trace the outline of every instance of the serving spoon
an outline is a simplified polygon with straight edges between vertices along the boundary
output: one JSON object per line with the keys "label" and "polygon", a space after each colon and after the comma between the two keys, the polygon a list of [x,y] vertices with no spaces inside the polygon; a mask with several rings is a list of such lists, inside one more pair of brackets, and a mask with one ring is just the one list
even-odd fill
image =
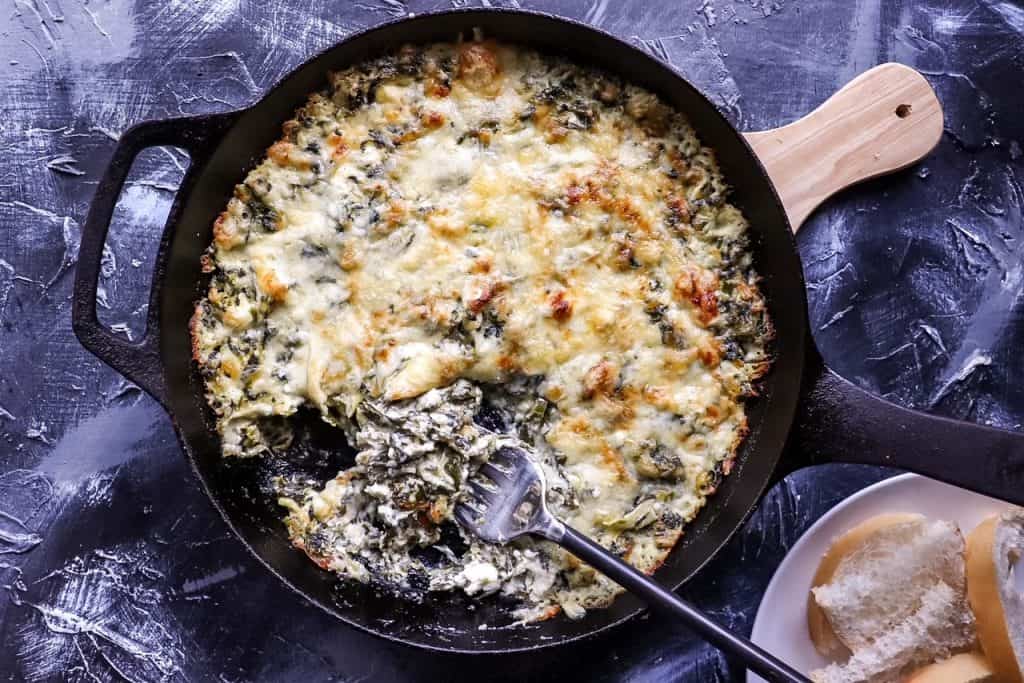
{"label": "serving spoon", "polygon": [[548,511],[545,501],[546,485],[543,469],[521,449],[502,445],[467,483],[467,497],[455,506],[454,516],[462,526],[486,542],[502,544],[525,534],[540,536],[560,546],[647,602],[650,606],[680,619],[714,646],[743,660],[747,667],[769,681],[810,683],[809,679],[782,661],[745,638],[732,633],[695,607],[664,588],[592,540],[559,520]]}

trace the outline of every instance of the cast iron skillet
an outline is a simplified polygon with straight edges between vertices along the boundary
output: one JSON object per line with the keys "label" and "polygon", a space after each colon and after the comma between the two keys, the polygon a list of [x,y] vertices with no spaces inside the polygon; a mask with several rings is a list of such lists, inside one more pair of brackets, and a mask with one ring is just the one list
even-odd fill
{"label": "cast iron skillet", "polygon": [[[690,118],[703,142],[716,150],[723,172],[734,188],[732,200],[744,210],[755,234],[755,259],[777,333],[774,366],[764,381],[762,395],[748,404],[750,433],[739,452],[735,466],[656,575],[661,584],[678,587],[706,563],[739,527],[774,478],[788,438],[802,463],[843,460],[896,466],[1024,504],[1024,436],[905,410],[859,390],[825,367],[810,337],[801,266],[787,214],[767,173],[744,139],[704,96],[666,65],[614,37],[584,25],[546,15],[509,10],[465,10],[406,18],[356,34],[299,67],[252,108],[225,114],[143,123],[125,132],[97,190],[83,233],[75,285],[73,323],[82,345],[150,393],[168,410],[186,455],[213,504],[244,544],[279,578],[311,602],[352,625],[387,638],[427,648],[467,652],[509,652],[557,645],[600,632],[637,615],[643,605],[626,594],[606,610],[592,610],[579,622],[560,617],[527,627],[480,629],[509,623],[507,606],[496,600],[474,601],[457,594],[427,595],[411,600],[368,586],[339,582],[289,546],[279,514],[258,490],[266,475],[259,464],[224,465],[191,355],[188,320],[208,281],[200,271],[200,256],[211,240],[211,225],[238,183],[279,134],[281,124],[310,93],[324,86],[326,73],[407,43],[449,40],[478,26],[490,37],[527,44],[606,69],[658,93]],[[192,160],[170,213],[157,256],[145,336],[134,344],[114,335],[97,321],[95,298],[102,249],[115,202],[137,152],[154,145],[173,145],[187,150]],[[326,438],[313,427],[299,440],[306,446],[296,458],[314,474],[332,476],[346,456],[337,436],[327,435],[328,449],[316,446]]]}

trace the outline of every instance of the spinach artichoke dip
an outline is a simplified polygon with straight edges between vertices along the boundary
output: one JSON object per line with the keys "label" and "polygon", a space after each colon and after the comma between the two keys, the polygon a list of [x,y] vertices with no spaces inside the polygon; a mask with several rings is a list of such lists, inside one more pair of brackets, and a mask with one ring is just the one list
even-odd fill
{"label": "spinach artichoke dip", "polygon": [[226,457],[288,458],[289,418],[302,407],[316,411],[359,451],[354,464],[324,484],[283,476],[274,485],[291,540],[319,566],[351,580],[430,590],[505,595],[516,603],[515,618],[531,621],[608,605],[621,589],[553,544],[524,538],[503,547],[485,544],[455,525],[452,514],[466,481],[502,442],[525,443],[545,469],[551,512],[648,573],[657,569],[729,467],[747,426],[743,402],[767,367],[771,329],[751,262],[745,218],[732,204],[712,151],[701,145],[687,120],[650,93],[608,75],[513,45],[476,40],[408,48],[337,73],[283,126],[283,136],[239,186],[214,227],[214,241],[203,261],[212,281],[192,320],[194,347]]}

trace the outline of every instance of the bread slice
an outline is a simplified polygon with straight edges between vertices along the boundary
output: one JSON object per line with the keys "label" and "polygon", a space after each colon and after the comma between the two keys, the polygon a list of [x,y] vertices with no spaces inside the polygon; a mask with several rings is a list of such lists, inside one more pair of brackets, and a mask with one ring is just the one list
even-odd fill
{"label": "bread slice", "polygon": [[884,683],[898,680],[916,668],[970,648],[975,640],[973,618],[967,605],[964,566],[964,540],[956,525],[913,514],[870,520],[840,538],[823,560],[818,577],[824,582],[812,588],[812,596],[838,642],[851,654],[844,660],[810,674],[819,683]]}
{"label": "bread slice", "polygon": [[999,680],[1003,683],[1021,683],[1024,669],[1024,597],[1014,586],[1013,570],[1024,571],[1024,564],[1014,567],[1024,552],[1024,510],[1017,508],[986,519],[969,536],[967,544],[967,587],[969,601],[978,622],[978,634],[981,645]]}
{"label": "bread slice", "polygon": [[[962,647],[971,641],[971,619],[964,603],[963,596],[944,582],[939,581],[920,594],[919,607],[893,627],[877,632],[877,637],[871,645],[855,650],[846,663],[834,663],[822,669],[811,672],[811,678],[817,683],[887,683],[899,680],[904,671],[949,655],[951,651]],[[893,582],[902,586],[901,581]]]}
{"label": "bread slice", "polygon": [[919,669],[909,676],[903,683],[996,683],[993,670],[983,655],[976,652],[962,653]]}
{"label": "bread slice", "polygon": [[838,639],[856,656],[858,651],[873,647],[891,631],[920,612],[927,592],[943,584],[949,589],[950,610],[961,609],[968,619],[954,619],[949,624],[937,622],[925,625],[930,635],[924,639],[917,661],[929,662],[954,650],[966,648],[973,642],[974,634],[965,595],[964,540],[955,523],[920,518],[879,528],[838,563],[830,582],[812,589],[815,601],[821,607]]}
{"label": "bread slice", "polygon": [[[812,582],[812,589],[822,586],[831,582],[841,561],[860,547],[879,530],[899,523],[921,521],[925,519],[922,515],[909,513],[888,513],[875,516],[859,524],[835,539],[822,558]],[[809,633],[816,650],[823,656],[833,660],[846,659],[852,653],[837,637],[824,613],[815,600],[813,593],[809,593],[807,604],[807,617]]]}

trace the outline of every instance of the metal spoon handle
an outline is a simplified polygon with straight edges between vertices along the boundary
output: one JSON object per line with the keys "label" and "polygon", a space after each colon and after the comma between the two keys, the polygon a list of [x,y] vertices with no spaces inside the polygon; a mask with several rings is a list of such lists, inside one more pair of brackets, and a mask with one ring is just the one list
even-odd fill
{"label": "metal spoon handle", "polygon": [[734,634],[710,618],[701,611],[667,590],[590,539],[566,525],[560,538],[549,537],[574,555],[647,602],[650,606],[677,617],[709,642],[721,650],[742,659],[748,668],[769,681],[784,681],[790,683],[810,683],[809,679],[782,661],[745,638]]}

